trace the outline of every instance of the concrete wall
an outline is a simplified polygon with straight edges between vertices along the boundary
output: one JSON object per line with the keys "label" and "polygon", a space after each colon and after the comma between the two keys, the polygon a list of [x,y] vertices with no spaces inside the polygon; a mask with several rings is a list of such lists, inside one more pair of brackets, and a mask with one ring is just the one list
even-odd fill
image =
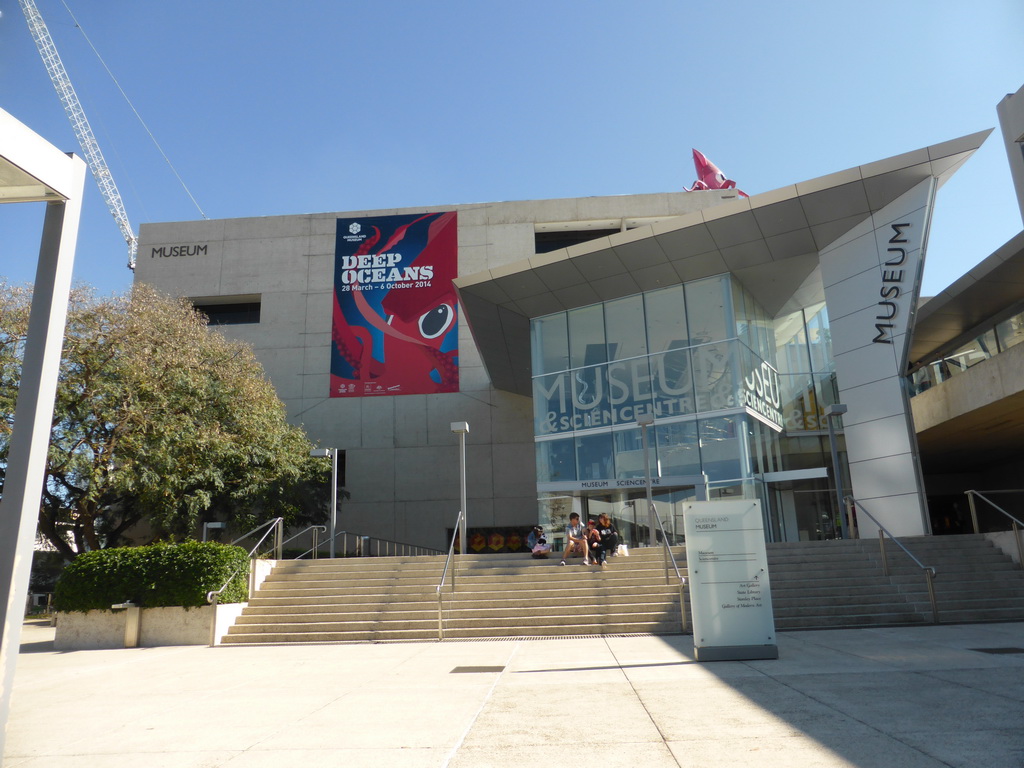
{"label": "concrete wall", "polygon": [[60,612],[56,614],[55,650],[86,650],[183,645],[208,645],[211,640],[211,632],[220,641],[247,603],[233,603],[215,606],[204,606],[192,608],[168,607],[136,609],[137,627],[130,627],[131,619],[130,610],[94,610],[86,612]]}
{"label": "concrete wall", "polygon": [[1018,397],[1024,390],[1024,344],[1020,344],[1002,352],[919,394],[910,400],[916,429],[920,433],[981,408]]}
{"label": "concrete wall", "polygon": [[[467,323],[459,322],[460,393],[366,398],[328,398],[336,218],[458,210],[460,275],[477,272],[533,256],[536,223],[581,222],[580,226],[605,227],[625,219],[667,218],[691,212],[712,201],[710,196],[681,193],[447,206],[142,225],[136,279],[172,295],[197,298],[259,296],[262,303],[260,324],[223,327],[228,335],[251,343],[288,410],[289,420],[303,425],[314,442],[346,450],[348,499],[342,503],[338,529],[437,548],[447,548],[446,530],[454,521],[459,506],[458,441],[449,429],[452,421],[468,421],[468,514],[470,526],[526,525],[537,520],[531,399],[493,389]],[[160,257],[175,245],[190,256]]]}
{"label": "concrete wall", "polygon": [[1024,532],[1018,532],[1015,539],[1015,534],[1012,530],[998,532],[986,533],[985,537],[994,543],[993,544],[1005,554],[1011,557],[1016,564],[1021,565],[1021,552],[1024,547],[1024,540],[1020,537],[1024,536]]}

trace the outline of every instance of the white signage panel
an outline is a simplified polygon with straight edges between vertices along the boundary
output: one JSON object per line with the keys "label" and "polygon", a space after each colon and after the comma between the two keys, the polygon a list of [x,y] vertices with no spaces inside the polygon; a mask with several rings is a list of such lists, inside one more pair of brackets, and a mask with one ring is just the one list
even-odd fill
{"label": "white signage panel", "polygon": [[686,503],[683,507],[695,654],[698,661],[753,659],[773,659],[778,658],[760,500],[723,500]]}

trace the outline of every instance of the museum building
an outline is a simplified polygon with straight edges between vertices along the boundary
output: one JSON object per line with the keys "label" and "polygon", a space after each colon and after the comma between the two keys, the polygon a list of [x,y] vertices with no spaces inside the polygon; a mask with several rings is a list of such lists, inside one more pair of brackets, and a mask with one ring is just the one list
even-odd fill
{"label": "museum building", "polygon": [[910,397],[936,355],[958,337],[949,327],[911,352],[929,224],[937,191],[986,139],[983,132],[750,197],[731,189],[152,224],[142,226],[136,280],[190,300],[227,334],[252,344],[294,422],[302,424],[313,441],[342,451],[344,499],[338,530],[444,549],[460,506],[459,444],[452,422],[467,422],[467,509],[471,549],[496,549],[494,535],[539,523],[559,529],[573,510],[585,516],[608,512],[634,545],[647,541],[646,476],[649,467],[655,505],[666,527],[681,533],[681,503],[692,499],[760,498],[767,535],[773,542],[837,538],[840,524],[832,451],[839,455],[841,491],[858,499],[860,535],[872,535],[874,517],[897,536],[932,532]]}

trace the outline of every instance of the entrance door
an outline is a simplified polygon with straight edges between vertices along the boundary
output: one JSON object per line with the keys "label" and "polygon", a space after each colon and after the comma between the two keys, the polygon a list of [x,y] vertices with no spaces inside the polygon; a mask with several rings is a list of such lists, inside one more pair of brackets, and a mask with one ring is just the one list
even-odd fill
{"label": "entrance door", "polygon": [[[607,514],[613,521],[619,533],[621,541],[631,548],[648,546],[650,541],[650,527],[647,509],[646,493],[644,489],[624,489],[605,493],[589,493],[582,496],[583,519],[595,519],[601,514]],[[653,491],[652,498],[671,545],[683,544],[684,530],[682,512],[683,502],[698,498],[695,486],[686,487],[660,488]]]}
{"label": "entrance door", "polygon": [[767,483],[771,504],[769,519],[769,536],[771,541],[781,542],[810,541],[840,538],[840,525],[836,505],[836,495],[827,478],[815,478],[771,482]]}

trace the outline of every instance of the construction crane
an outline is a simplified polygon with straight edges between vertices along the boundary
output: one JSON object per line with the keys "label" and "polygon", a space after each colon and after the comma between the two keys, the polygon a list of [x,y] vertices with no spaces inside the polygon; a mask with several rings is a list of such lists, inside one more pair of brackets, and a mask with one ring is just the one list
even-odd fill
{"label": "construction crane", "polygon": [[138,241],[129,222],[121,197],[95,136],[45,23],[34,0],[18,0],[26,18],[30,31],[71,124],[87,163],[98,185],[102,196],[128,246],[129,254],[128,268],[135,270]]}

